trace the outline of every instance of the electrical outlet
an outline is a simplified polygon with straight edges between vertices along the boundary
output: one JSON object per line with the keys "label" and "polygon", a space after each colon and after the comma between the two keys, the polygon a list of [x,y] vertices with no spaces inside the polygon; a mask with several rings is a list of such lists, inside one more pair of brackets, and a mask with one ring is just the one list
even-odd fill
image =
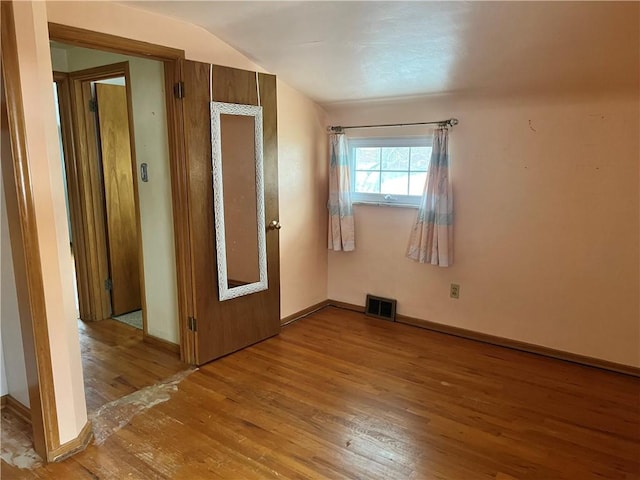
{"label": "electrical outlet", "polygon": [[460,295],[460,286],[461,285],[452,283],[450,286],[450,296],[451,298],[458,299]]}

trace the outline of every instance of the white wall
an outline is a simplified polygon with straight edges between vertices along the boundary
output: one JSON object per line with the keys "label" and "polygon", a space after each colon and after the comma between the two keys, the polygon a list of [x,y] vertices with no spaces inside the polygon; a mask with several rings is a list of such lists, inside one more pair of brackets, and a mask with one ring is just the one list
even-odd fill
{"label": "white wall", "polygon": [[282,82],[278,80],[278,161],[280,220],[282,227],[280,231],[281,300],[281,319],[327,299],[327,218],[326,207],[328,187],[328,142],[325,130],[327,123],[326,112],[303,95]]}
{"label": "white wall", "polygon": [[11,248],[2,175],[0,171],[0,265],[1,269],[0,286],[0,351],[2,363],[1,395],[9,394],[18,401],[28,407],[30,403],[29,399],[21,330]]}
{"label": "white wall", "polygon": [[[142,249],[146,300],[147,330],[149,334],[174,343],[179,343],[176,272],[169,161],[164,83],[164,69],[163,62],[76,47],[67,50],[52,48],[52,58],[55,70],[71,72],[125,61],[129,62],[131,81],[136,163],[136,174],[138,178],[138,193],[142,234]],[[140,175],[140,166],[143,162],[148,164],[149,182],[142,182]]]}
{"label": "white wall", "polygon": [[63,72],[67,72],[69,71],[67,55],[66,49],[62,48],[51,48],[52,65],[55,71]]}
{"label": "white wall", "polygon": [[[589,95],[571,98],[477,98],[452,97],[334,106],[328,111],[332,124],[367,124],[420,121],[457,117],[461,124],[451,130],[450,139],[454,201],[455,258],[453,267],[442,268],[410,262],[404,255],[416,211],[410,209],[363,206],[355,206],[356,248],[355,253],[331,252],[329,256],[329,298],[363,306],[366,292],[398,299],[399,314],[629,365],[640,366],[639,253],[639,104],[637,92],[615,96]],[[461,284],[460,300],[449,299],[449,287],[452,282]],[[377,133],[383,136],[419,132],[396,129]]]}
{"label": "white wall", "polygon": [[[0,312],[0,397],[9,394],[5,365],[4,351],[2,341],[2,317]],[[2,250],[1,245],[4,245],[4,239],[7,234],[7,226],[5,223],[5,215],[1,212],[0,225],[0,253]],[[0,197],[2,212],[6,209],[5,205],[4,188],[2,181],[2,175],[0,169]],[[0,307],[1,309],[3,294],[2,296],[1,288],[4,283],[0,279]],[[0,254],[0,272],[4,272],[2,256]]]}
{"label": "white wall", "polygon": [[9,393],[5,368],[4,352],[2,348],[1,331],[0,327],[0,397],[8,394]]}

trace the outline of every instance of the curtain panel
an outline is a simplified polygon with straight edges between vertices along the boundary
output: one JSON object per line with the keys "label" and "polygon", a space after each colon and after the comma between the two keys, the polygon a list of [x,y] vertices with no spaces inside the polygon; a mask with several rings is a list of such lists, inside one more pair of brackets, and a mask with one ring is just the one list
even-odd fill
{"label": "curtain panel", "polygon": [[428,169],[428,173],[416,220],[411,233],[406,256],[415,261],[445,267],[453,265],[453,202],[452,189],[449,172],[448,133],[448,128],[438,128],[434,133],[432,153]]}
{"label": "curtain panel", "polygon": [[351,192],[351,188],[347,144],[345,134],[332,134],[329,137],[330,149],[329,196],[328,203],[329,221],[328,228],[328,249],[336,251],[353,251],[355,247],[355,232]]}

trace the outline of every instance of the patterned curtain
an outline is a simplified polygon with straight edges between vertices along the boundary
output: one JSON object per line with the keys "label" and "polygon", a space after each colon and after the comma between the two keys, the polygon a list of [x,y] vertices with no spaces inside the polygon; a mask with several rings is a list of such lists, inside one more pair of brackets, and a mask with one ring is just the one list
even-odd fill
{"label": "patterned curtain", "polygon": [[331,134],[329,139],[330,145],[329,199],[328,204],[329,217],[328,234],[328,249],[336,251],[353,251],[355,247],[355,238],[354,221],[351,197],[351,185],[350,181],[346,139],[344,134]]}
{"label": "patterned curtain", "polygon": [[434,132],[433,145],[428,174],[422,198],[415,223],[412,230],[406,254],[408,258],[423,263],[446,267],[453,264],[453,200],[451,183],[449,173],[448,128],[439,128]]}

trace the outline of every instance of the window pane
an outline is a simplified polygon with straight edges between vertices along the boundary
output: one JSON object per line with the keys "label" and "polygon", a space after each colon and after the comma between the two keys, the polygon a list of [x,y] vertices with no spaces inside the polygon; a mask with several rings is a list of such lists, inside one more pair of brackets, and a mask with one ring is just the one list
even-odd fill
{"label": "window pane", "polygon": [[432,150],[432,147],[411,147],[411,171],[425,171],[427,170]]}
{"label": "window pane", "polygon": [[408,187],[408,173],[404,172],[382,172],[380,193],[385,194],[393,194],[406,195]]}
{"label": "window pane", "polygon": [[377,171],[373,172],[361,171],[357,171],[355,181],[355,192],[372,193],[379,193],[379,187],[380,173]]}
{"label": "window pane", "polygon": [[422,195],[423,193],[427,175],[427,172],[412,172],[410,175],[409,191],[409,195]]}
{"label": "window pane", "polygon": [[380,148],[355,148],[356,164],[356,170],[378,170],[380,167]]}
{"label": "window pane", "polygon": [[408,170],[409,164],[409,157],[410,147],[386,147],[381,149],[382,163],[382,170]]}

